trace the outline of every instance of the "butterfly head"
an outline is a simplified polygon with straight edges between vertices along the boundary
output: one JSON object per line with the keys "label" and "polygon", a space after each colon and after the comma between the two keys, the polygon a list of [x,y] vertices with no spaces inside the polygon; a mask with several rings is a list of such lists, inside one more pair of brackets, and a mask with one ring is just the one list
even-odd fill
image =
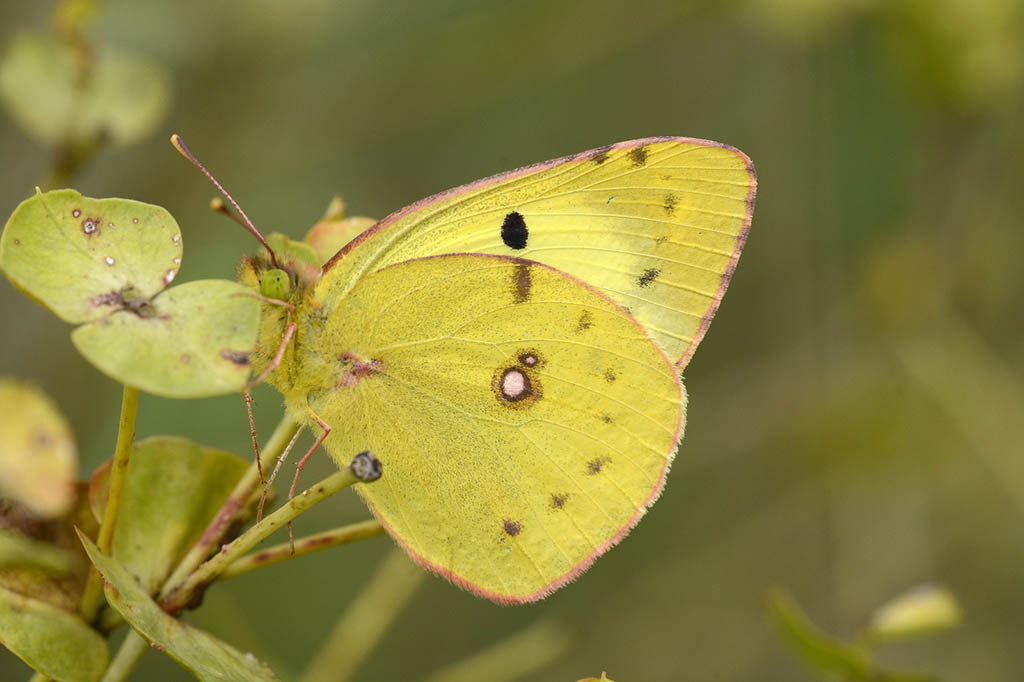
{"label": "butterfly head", "polygon": [[274,258],[265,251],[261,251],[253,256],[244,258],[238,276],[243,283],[257,289],[264,298],[286,301],[291,300],[297,291],[301,291],[318,281],[322,272],[315,251],[306,243],[292,240],[280,233],[270,233],[266,239]]}

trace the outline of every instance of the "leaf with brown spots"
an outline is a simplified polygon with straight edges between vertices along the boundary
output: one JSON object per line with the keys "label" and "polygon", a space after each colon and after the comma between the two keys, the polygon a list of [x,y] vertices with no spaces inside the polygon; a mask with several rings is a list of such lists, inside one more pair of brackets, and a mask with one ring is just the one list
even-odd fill
{"label": "leaf with brown spots", "polygon": [[0,238],[0,267],[13,284],[67,322],[80,323],[100,319],[109,314],[126,292],[148,300],[167,287],[178,273],[182,259],[181,233],[173,217],[162,207],[124,199],[91,199],[71,190],[59,190],[43,193],[36,194],[19,205],[9,219]]}
{"label": "leaf with brown spots", "polygon": [[168,397],[198,397],[240,391],[249,379],[250,371],[249,358],[253,352],[259,323],[259,302],[250,296],[244,285],[222,280],[199,280],[168,289],[149,303],[150,310],[144,317],[131,310],[120,310],[98,321],[81,326],[72,332],[72,341],[82,355],[108,376],[153,394]]}

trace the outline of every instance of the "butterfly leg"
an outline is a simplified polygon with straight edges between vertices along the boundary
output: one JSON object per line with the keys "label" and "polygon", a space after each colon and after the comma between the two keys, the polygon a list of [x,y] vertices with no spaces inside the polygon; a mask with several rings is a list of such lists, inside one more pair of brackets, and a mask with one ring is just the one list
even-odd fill
{"label": "butterfly leg", "polygon": [[264,381],[268,375],[278,367],[288,344],[297,327],[296,322],[290,322],[272,361],[261,373],[256,379],[248,383],[244,388],[245,392],[250,390]]}
{"label": "butterfly leg", "polygon": [[[317,423],[321,427],[322,433],[297,464],[297,469],[290,488],[288,497],[289,501],[293,499],[300,475],[305,465],[315,451],[326,439],[331,432],[332,428],[310,409],[307,405],[307,410],[309,414]],[[294,539],[291,521],[288,525],[289,541],[292,553],[294,553]]]}
{"label": "butterfly leg", "polygon": [[263,474],[260,452],[254,421],[252,406],[252,397],[246,389],[243,393],[250,430],[251,437],[255,455],[260,482],[266,486],[267,482]]}
{"label": "butterfly leg", "polygon": [[296,430],[291,440],[278,458],[269,478],[266,483],[258,506],[256,519],[258,523],[261,520],[264,507],[270,490],[282,466],[291,452],[303,429],[302,427]]}

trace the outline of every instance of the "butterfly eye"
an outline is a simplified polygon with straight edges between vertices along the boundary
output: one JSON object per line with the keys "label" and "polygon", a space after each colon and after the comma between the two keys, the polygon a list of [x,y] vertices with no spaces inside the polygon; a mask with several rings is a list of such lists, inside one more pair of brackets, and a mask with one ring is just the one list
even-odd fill
{"label": "butterfly eye", "polygon": [[266,271],[260,280],[260,292],[265,297],[278,300],[287,300],[291,292],[291,279],[286,271],[275,268]]}

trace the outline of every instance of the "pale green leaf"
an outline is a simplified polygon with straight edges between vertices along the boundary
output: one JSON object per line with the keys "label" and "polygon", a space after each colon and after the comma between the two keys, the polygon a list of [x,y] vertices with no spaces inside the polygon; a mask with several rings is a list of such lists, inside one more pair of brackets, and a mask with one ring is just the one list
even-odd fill
{"label": "pale green leaf", "polygon": [[269,668],[250,654],[244,654],[210,634],[173,617],[162,611],[133,578],[128,570],[112,558],[101,553],[93,542],[83,536],[82,541],[90,558],[106,582],[105,592],[108,602],[141,635],[191,671],[203,682],[270,682],[278,679]]}
{"label": "pale green leaf", "polygon": [[[179,560],[198,539],[248,466],[248,461],[228,452],[204,447],[185,438],[166,436],[156,436],[137,442],[130,457],[113,546],[113,557],[132,573],[147,593],[153,594]],[[90,503],[97,519],[101,518],[108,492],[110,460],[93,474],[89,490]]]}
{"label": "pale green leaf", "polygon": [[249,376],[249,355],[255,349],[260,313],[259,303],[245,286],[225,280],[201,280],[169,289],[154,299],[145,316],[129,310],[122,310],[100,320],[80,327],[72,333],[72,340],[77,349],[96,367],[119,382],[135,386],[146,392],[172,398],[203,397],[242,390]]}
{"label": "pale green leaf", "polygon": [[0,528],[0,569],[6,569],[12,567],[22,567],[35,568],[47,573],[58,574],[69,573],[73,567],[73,558],[69,552],[54,545],[36,540],[12,530]]}
{"label": "pale green leaf", "polygon": [[0,496],[14,499],[42,517],[53,518],[63,515],[72,505],[74,498],[74,479],[77,473],[77,451],[69,426],[54,402],[39,389],[28,383],[12,379],[0,378]]}
{"label": "pale green leaf", "polygon": [[70,47],[47,36],[23,33],[11,41],[0,63],[0,97],[15,120],[29,135],[45,143],[87,143],[101,138],[114,144],[129,144],[151,132],[166,113],[170,100],[170,80],[164,67],[140,56],[112,49],[106,46],[96,46],[87,78],[82,78],[79,58]]}
{"label": "pale green leaf", "polygon": [[867,636],[877,642],[924,636],[954,627],[961,621],[961,610],[952,592],[943,587],[931,585],[920,585],[900,595],[877,609],[873,615],[866,631]]}
{"label": "pale green leaf", "polygon": [[870,662],[864,653],[838,640],[823,633],[816,627],[788,594],[777,592],[769,596],[769,608],[788,642],[803,661],[811,667],[825,673],[842,675],[854,680],[866,679],[872,676]]}
{"label": "pale green leaf", "polygon": [[162,207],[124,199],[94,199],[85,197],[73,190],[66,189],[36,194],[19,205],[9,219],[0,240],[0,267],[15,285],[67,322],[76,323],[97,320],[121,309],[132,309],[141,314],[151,298],[166,288],[177,274],[181,264],[182,250],[180,230],[173,217]]}
{"label": "pale green leaf", "polygon": [[77,615],[42,601],[0,587],[0,642],[33,668],[57,682],[92,682],[99,679],[106,668],[109,656],[105,640]]}

